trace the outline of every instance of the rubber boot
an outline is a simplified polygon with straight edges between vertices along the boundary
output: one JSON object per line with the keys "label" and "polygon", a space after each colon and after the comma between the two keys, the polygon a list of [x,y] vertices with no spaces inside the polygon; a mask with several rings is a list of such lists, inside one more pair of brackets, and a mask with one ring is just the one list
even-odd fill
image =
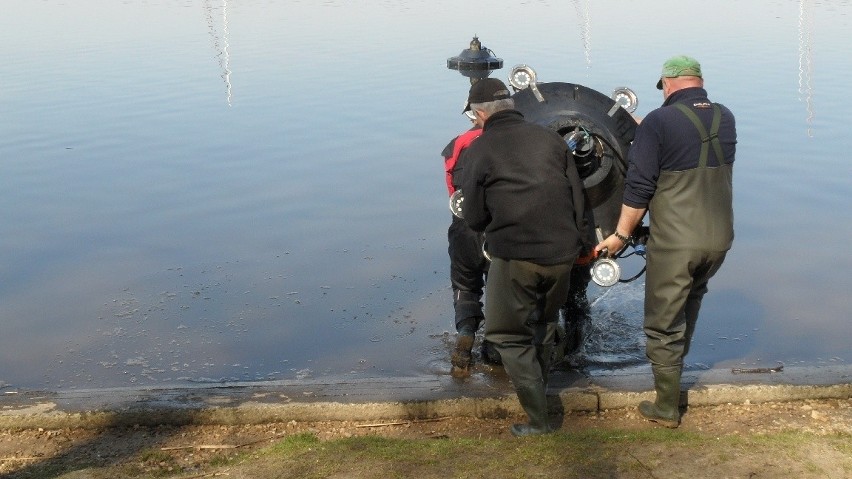
{"label": "rubber boot", "polygon": [[494,365],[502,365],[502,361],[501,357],[494,344],[487,340],[483,340],[481,344],[481,356],[484,362]]}
{"label": "rubber boot", "polygon": [[680,385],[682,366],[660,366],[652,365],[656,394],[655,402],[643,401],[639,404],[639,413],[649,420],[668,428],[677,428],[680,423],[679,403],[680,399]]}
{"label": "rubber boot", "polygon": [[536,354],[541,370],[541,374],[545,388],[548,381],[552,355],[555,348],[552,344],[548,345],[538,345],[536,349]]}
{"label": "rubber boot", "polygon": [[472,357],[471,352],[474,341],[474,335],[458,335],[455,347],[451,355],[451,375],[456,378],[462,378],[470,376],[470,367],[472,364]]}
{"label": "rubber boot", "polygon": [[520,403],[529,418],[529,423],[525,424],[515,424],[511,426],[510,430],[513,435],[519,437],[523,436],[547,434],[554,431],[549,424],[547,406],[547,400],[545,387],[543,383],[538,382],[536,383],[524,383],[516,385],[516,392]]}

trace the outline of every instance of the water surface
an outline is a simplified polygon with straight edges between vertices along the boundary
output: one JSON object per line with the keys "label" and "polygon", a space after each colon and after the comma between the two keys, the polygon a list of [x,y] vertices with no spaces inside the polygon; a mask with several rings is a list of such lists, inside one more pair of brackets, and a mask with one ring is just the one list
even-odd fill
{"label": "water surface", "polygon": [[[724,268],[709,286],[688,366],[849,363],[848,290],[852,257],[841,241],[852,236],[849,218],[850,172],[846,92],[852,66],[847,50],[852,10],[849,1],[755,1],[706,8],[705,1],[667,1],[633,5],[615,1],[531,2],[338,2],[202,0],[114,1],[6,0],[0,23],[0,53],[4,60],[0,107],[0,388],[59,388],[183,384],[187,382],[444,374],[453,331],[446,247],[447,211],[440,150],[468,124],[460,113],[469,82],[446,67],[446,59],[459,53],[475,34],[507,64],[493,75],[504,79],[513,64],[533,65],[541,81],[569,81],[607,92],[628,85],[639,95],[639,116],[658,106],[663,99],[654,86],[664,59],[683,52],[701,60],[711,97],[735,111],[740,138],[735,174],[736,241]],[[642,280],[608,290],[592,289],[594,321],[584,355],[592,365],[615,368],[642,363]]]}

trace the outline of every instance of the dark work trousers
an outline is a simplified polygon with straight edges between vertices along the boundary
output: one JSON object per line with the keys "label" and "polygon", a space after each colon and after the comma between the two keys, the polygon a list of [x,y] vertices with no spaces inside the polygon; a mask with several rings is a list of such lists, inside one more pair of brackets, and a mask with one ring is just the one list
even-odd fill
{"label": "dark work trousers", "polygon": [[726,251],[703,251],[648,248],[647,257],[644,328],[646,339],[646,355],[653,366],[681,366],[690,346],[703,296],[708,290],[708,282],[720,268],[726,256]]}
{"label": "dark work trousers", "polygon": [[[582,329],[582,323],[589,322],[589,305],[587,297],[587,287],[591,279],[591,262],[581,265],[575,264],[571,272],[570,288],[563,309],[566,316],[567,327],[572,330],[577,331],[579,335]],[[584,214],[588,227],[583,233],[589,245],[597,244],[594,226],[596,224],[594,214],[592,208],[586,208]],[[586,196],[586,207],[591,203],[587,195]],[[577,340],[582,341],[578,335]],[[574,347],[580,347],[579,343]]]}
{"label": "dark work trousers", "polygon": [[516,388],[526,385],[542,384],[546,387],[551,355],[554,346],[559,309],[563,304],[568,293],[572,263],[545,266],[523,261],[492,258],[489,274],[488,292],[485,304],[485,339],[493,344],[500,355],[506,371]]}
{"label": "dark work trousers", "polygon": [[577,310],[582,310],[586,315],[588,312],[587,287],[591,279],[591,264],[579,265],[575,264],[572,268],[571,273],[571,282],[564,308],[568,311],[573,312]]}
{"label": "dark work trousers", "polygon": [[458,332],[473,336],[483,318],[482,303],[481,301],[489,267],[489,263],[483,253],[483,235],[472,230],[464,220],[453,216],[452,222],[448,230],[448,251],[450,258],[450,274],[453,296],[453,302],[455,313],[455,325]]}

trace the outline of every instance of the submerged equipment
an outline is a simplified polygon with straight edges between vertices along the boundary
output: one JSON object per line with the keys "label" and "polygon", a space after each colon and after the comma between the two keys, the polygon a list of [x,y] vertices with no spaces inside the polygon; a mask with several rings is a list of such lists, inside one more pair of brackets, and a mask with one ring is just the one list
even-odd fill
{"label": "submerged equipment", "polygon": [[461,51],[459,55],[447,59],[447,69],[458,70],[462,75],[470,78],[472,83],[478,80],[489,76],[492,71],[502,68],[503,64],[503,60],[495,56],[493,51],[482,45],[477,36],[474,36],[470,43],[469,48]]}

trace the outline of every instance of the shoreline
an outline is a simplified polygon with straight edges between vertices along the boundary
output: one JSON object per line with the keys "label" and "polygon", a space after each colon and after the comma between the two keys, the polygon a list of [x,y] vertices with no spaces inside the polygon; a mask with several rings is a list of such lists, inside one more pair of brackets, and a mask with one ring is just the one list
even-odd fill
{"label": "shoreline", "polygon": [[[499,418],[522,413],[513,389],[501,370],[489,375],[478,373],[464,381],[455,380],[447,375],[428,375],[413,377],[358,379],[337,378],[168,386],[74,389],[58,391],[8,391],[0,397],[0,429],[98,428],[143,425],[241,425],[291,421],[351,421],[418,420],[445,417]],[[814,399],[846,399],[852,397],[852,366],[835,365],[819,367],[786,367],[782,370],[749,374],[736,373],[729,369],[685,370],[682,383],[682,403],[694,406],[792,401]],[[584,376],[575,371],[553,371],[547,395],[559,398],[558,404],[566,411],[599,412],[636,406],[641,400],[653,400],[652,382],[648,370],[615,370],[602,375]]]}

